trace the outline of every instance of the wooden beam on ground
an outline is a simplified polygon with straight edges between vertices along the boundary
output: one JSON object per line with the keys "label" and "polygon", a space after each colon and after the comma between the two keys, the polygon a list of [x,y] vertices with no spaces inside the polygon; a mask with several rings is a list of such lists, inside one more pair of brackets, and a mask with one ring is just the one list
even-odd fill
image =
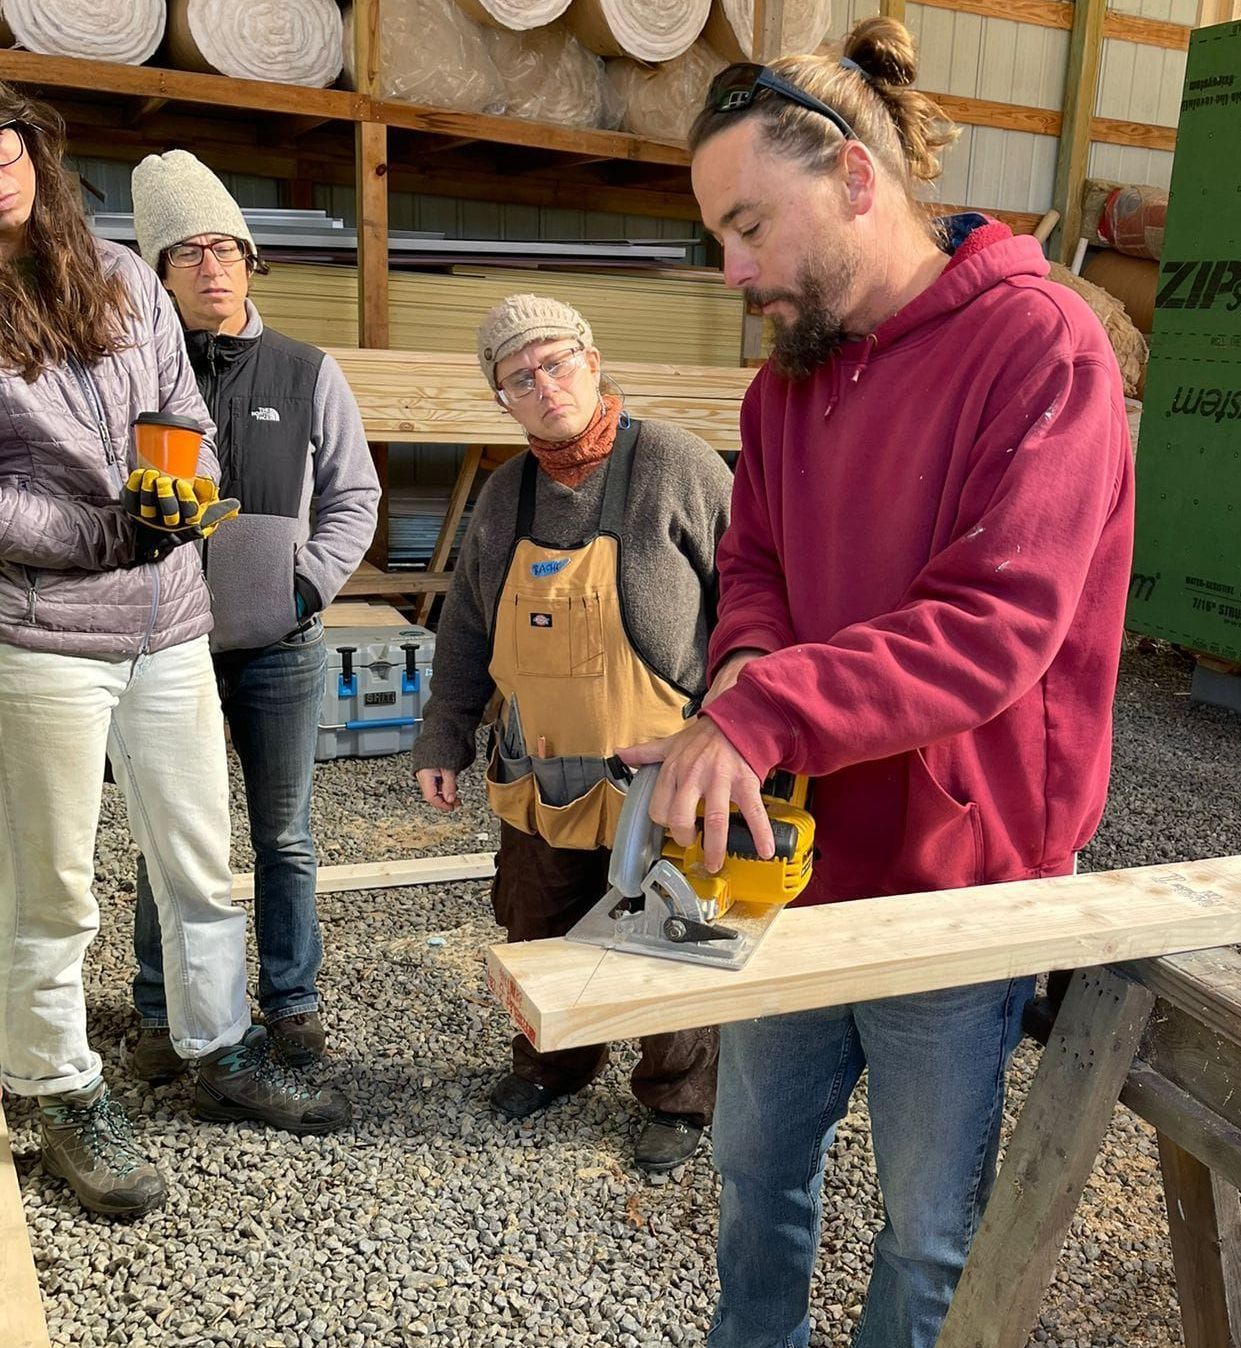
{"label": "wooden beam on ground", "polygon": [[[466,880],[489,879],[495,874],[494,853],[467,853],[452,856],[406,859],[348,865],[318,867],[315,892],[321,894],[429,884],[442,884]],[[254,878],[252,872],[234,876],[232,895],[233,900],[248,900],[254,897]]]}
{"label": "wooden beam on ground", "polygon": [[5,1348],[50,1348],[50,1340],[40,1294],[4,1112],[0,1105],[0,1321],[3,1325],[2,1340]]}
{"label": "wooden beam on ground", "polygon": [[1154,1000],[1151,991],[1109,969],[1083,969],[1073,977],[1009,1145],[995,1187],[939,1337],[936,1348],[1024,1348],[1078,1202],[1089,1175]]}
{"label": "wooden beam on ground", "polygon": [[1241,861],[1240,857],[976,887],[948,893],[896,896],[785,911],[744,969],[729,971],[600,949],[559,939],[493,946],[488,953],[488,982],[515,1022],[540,1052],[875,998],[909,994],[1062,968],[1073,968],[1225,945],[1241,940]]}
{"label": "wooden beam on ground", "polygon": [[1092,122],[1096,107],[1106,5],[1106,0],[1077,0],[1074,4],[1057,165],[1051,206],[1062,214],[1057,245],[1052,248],[1064,264],[1071,262],[1080,235],[1082,191],[1086,177]]}
{"label": "wooden beam on ground", "polygon": [[1161,1132],[1158,1141],[1185,1348],[1234,1348],[1241,1339],[1241,1282],[1238,1278],[1238,1253],[1241,1248],[1241,1204],[1237,1190],[1213,1174],[1208,1167]]}

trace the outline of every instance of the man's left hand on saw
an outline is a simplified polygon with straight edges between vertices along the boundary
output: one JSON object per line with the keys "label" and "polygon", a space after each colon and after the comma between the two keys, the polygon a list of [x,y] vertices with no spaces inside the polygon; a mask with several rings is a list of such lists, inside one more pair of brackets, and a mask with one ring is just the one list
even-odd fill
{"label": "man's left hand on saw", "polygon": [[700,717],[676,735],[619,751],[620,758],[631,767],[658,762],[663,763],[649,809],[652,821],[665,827],[679,845],[690,846],[698,833],[698,805],[703,802],[702,822],[704,861],[709,870],[716,873],[724,864],[731,803],[738,805],[763,859],[770,859],[776,854],[770,821],[761,797],[761,781],[713,721]]}

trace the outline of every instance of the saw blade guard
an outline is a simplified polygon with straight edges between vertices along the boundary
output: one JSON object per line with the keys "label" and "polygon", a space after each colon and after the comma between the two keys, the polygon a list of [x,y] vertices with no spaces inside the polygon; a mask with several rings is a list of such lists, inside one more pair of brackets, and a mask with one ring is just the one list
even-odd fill
{"label": "saw blade guard", "polygon": [[661,764],[655,763],[638,768],[629,784],[619,817],[612,850],[608,874],[609,884],[626,898],[638,898],[650,870],[660,858],[665,835],[664,827],[651,821],[649,807],[657,782]]}

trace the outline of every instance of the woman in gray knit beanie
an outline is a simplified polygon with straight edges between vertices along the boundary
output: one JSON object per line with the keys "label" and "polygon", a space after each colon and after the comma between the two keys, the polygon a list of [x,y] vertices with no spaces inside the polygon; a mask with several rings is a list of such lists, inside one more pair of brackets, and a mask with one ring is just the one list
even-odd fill
{"label": "woman in gray knit beanie", "polygon": [[[564,935],[606,892],[609,852],[625,787],[608,762],[618,748],[679,729],[705,690],[707,636],[714,602],[715,546],[727,523],[732,478],[719,455],[697,437],[668,423],[635,421],[624,411],[621,397],[603,390],[602,362],[590,325],[580,312],[553,297],[512,295],[487,313],[477,332],[478,361],[500,407],[523,427],[530,449],[496,470],[479,495],[439,623],[433,688],[413,754],[422,796],[435,809],[456,808],[458,775],[474,759],[476,730],[490,705],[498,706],[486,776],[489,801],[502,822],[492,905],[512,941]],[[635,1163],[649,1171],[667,1171],[689,1159],[711,1117],[719,1036],[709,1028],[646,1039],[630,1084],[651,1112],[635,1144]],[[492,1105],[504,1118],[521,1119],[586,1086],[607,1062],[607,1046],[541,1054],[520,1034],[513,1041],[511,1067],[490,1093]]]}

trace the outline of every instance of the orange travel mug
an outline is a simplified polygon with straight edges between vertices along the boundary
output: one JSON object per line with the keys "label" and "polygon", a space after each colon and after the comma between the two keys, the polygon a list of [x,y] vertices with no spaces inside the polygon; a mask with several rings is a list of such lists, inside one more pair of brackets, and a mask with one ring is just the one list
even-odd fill
{"label": "orange travel mug", "polygon": [[163,474],[191,480],[196,476],[204,428],[191,419],[163,412],[144,412],[139,414],[132,426],[137,460],[140,467],[154,469]]}

